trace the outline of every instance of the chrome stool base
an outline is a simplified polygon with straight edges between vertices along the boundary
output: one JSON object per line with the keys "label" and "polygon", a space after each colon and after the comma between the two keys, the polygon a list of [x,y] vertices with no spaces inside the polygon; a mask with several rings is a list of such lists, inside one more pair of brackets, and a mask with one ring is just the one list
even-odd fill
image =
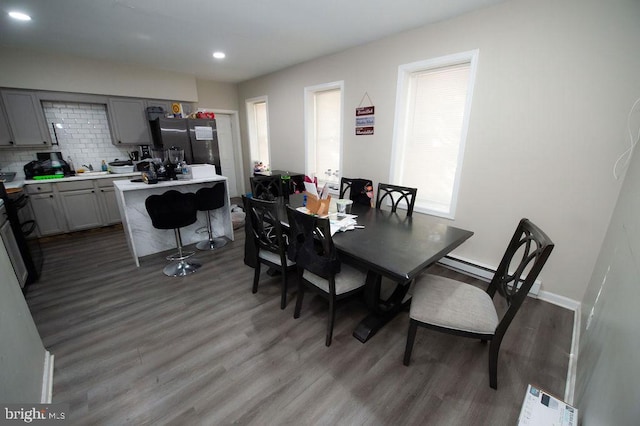
{"label": "chrome stool base", "polygon": [[200,264],[191,262],[187,262],[183,260],[172,263],[166,266],[163,270],[164,274],[168,276],[176,277],[180,277],[188,275],[197,271],[201,266]]}
{"label": "chrome stool base", "polygon": [[220,238],[214,238],[210,240],[201,241],[196,244],[196,248],[203,251],[210,250],[215,250],[220,248],[226,245],[228,241],[224,238],[218,237]]}
{"label": "chrome stool base", "polygon": [[182,252],[182,253],[179,251],[167,256],[166,255],[166,260],[173,261],[182,261],[196,254],[192,251],[188,252]]}

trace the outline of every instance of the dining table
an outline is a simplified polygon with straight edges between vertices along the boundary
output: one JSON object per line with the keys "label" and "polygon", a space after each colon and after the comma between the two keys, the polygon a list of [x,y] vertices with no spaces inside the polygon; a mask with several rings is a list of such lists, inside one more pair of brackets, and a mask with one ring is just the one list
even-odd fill
{"label": "dining table", "polygon": [[[356,216],[357,227],[350,230],[336,232],[332,238],[341,261],[353,264],[367,271],[364,298],[369,311],[368,315],[360,321],[353,333],[354,337],[364,343],[393,318],[409,303],[406,297],[411,283],[419,274],[458,247],[473,235],[472,231],[449,225],[433,216],[416,212],[407,217],[404,210],[390,211],[353,203],[351,213]],[[291,194],[287,199],[283,198],[277,200],[281,221],[287,226],[286,204],[292,207],[301,207],[303,203],[303,194]],[[381,292],[383,276],[395,284],[391,294],[383,298]],[[245,263],[250,264],[251,256],[245,253]],[[331,213],[328,218],[335,220],[337,213]],[[250,240],[244,248],[251,251]]]}

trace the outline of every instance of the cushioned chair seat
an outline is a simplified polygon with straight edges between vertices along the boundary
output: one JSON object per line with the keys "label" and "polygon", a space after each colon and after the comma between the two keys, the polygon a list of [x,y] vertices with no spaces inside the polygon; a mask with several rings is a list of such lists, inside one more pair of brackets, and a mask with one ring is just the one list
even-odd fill
{"label": "cushioned chair seat", "polygon": [[[266,250],[260,250],[258,256],[260,258],[275,264],[282,266],[281,264],[280,255]],[[286,261],[286,267],[290,267],[296,264],[292,261],[287,258]]]}
{"label": "cushioned chair seat", "polygon": [[[340,295],[346,293],[364,286],[363,273],[356,269],[346,264],[342,263],[341,266],[341,270],[335,277],[336,295]],[[303,273],[303,278],[310,282],[324,291],[328,293],[330,292],[329,285],[327,280],[305,269]]]}
{"label": "cushioned chair seat", "polygon": [[491,298],[485,291],[477,287],[444,277],[429,274],[417,280],[413,294],[410,312],[410,317],[421,322],[456,330],[482,334],[493,334],[499,322],[498,316]]}

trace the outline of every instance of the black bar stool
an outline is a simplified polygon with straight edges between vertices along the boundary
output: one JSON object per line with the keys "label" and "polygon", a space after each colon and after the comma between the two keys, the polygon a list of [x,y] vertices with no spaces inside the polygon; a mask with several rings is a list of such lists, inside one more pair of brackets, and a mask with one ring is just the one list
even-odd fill
{"label": "black bar stool", "polygon": [[227,239],[219,237],[214,239],[211,223],[210,211],[224,207],[225,203],[225,187],[224,183],[219,183],[211,187],[200,188],[196,193],[197,211],[206,211],[207,218],[206,219],[208,235],[208,240],[202,241],[197,243],[196,246],[199,250],[214,250],[222,247],[227,244]]}
{"label": "black bar stool", "polygon": [[168,276],[186,276],[196,271],[201,266],[200,264],[186,261],[189,257],[193,256],[196,252],[183,252],[182,242],[180,232],[180,228],[190,225],[196,222],[197,218],[197,212],[196,195],[193,193],[184,193],[174,190],[170,190],[160,195],[150,195],[145,201],[145,207],[152,221],[153,226],[158,229],[174,229],[176,242],[178,253],[166,257],[172,262],[162,270]]}

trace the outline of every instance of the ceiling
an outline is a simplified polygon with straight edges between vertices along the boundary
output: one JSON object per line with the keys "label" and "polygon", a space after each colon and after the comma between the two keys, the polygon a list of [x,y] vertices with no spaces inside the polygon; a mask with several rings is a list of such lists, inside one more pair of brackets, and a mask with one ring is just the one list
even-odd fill
{"label": "ceiling", "polygon": [[[407,30],[467,13],[505,0],[263,0],[0,0],[0,45],[13,48],[36,50],[88,58],[135,64],[193,75],[200,78],[224,82],[240,82],[318,57],[337,52]],[[29,14],[33,20],[26,22],[14,21],[6,15],[12,9]],[[212,53],[217,50],[226,52],[226,58],[222,60],[213,59]]]}

